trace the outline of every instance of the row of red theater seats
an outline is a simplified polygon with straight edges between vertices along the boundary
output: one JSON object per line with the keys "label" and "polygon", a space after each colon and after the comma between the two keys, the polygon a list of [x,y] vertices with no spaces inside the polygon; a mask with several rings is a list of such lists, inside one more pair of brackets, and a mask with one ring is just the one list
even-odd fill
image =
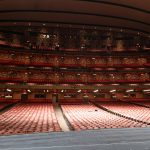
{"label": "row of red theater seats", "polygon": [[42,78],[36,79],[34,79],[30,80],[32,79],[16,78],[15,77],[13,78],[14,77],[6,78],[0,77],[0,81],[7,82],[20,82],[35,83],[48,83],[55,84],[53,83],[64,84],[66,83],[71,84],[84,84],[88,83],[91,84],[106,83],[141,83],[150,82],[150,79],[141,79],[143,80],[138,79],[128,80],[130,79],[126,80],[97,80],[89,81],[73,80],[71,81],[66,79],[66,80],[64,79],[60,81],[61,80],[49,80],[45,78],[46,79],[40,79]]}
{"label": "row of red theater seats", "polygon": [[115,67],[119,67],[123,68],[128,67],[146,67],[150,66],[150,63],[135,63],[137,62],[129,63],[117,63],[109,62],[111,63],[106,62],[100,63],[87,62],[83,63],[79,61],[77,62],[71,62],[67,61],[65,62],[57,60],[56,62],[56,60],[52,60],[49,62],[48,62],[45,60],[28,60],[25,59],[17,60],[17,58],[13,59],[10,59],[0,58],[0,63],[2,64],[11,65],[9,64],[14,65],[20,65],[35,66],[52,67],[71,67],[69,66],[74,67],[83,67],[92,68],[90,67],[98,68],[98,67],[102,68]]}
{"label": "row of red theater seats", "polygon": [[58,62],[53,61],[49,62],[37,60],[38,61],[32,61],[34,60],[30,61],[32,62],[23,60],[18,61],[14,59],[10,60],[9,59],[3,60],[5,59],[0,58],[0,63],[2,64],[11,65],[9,64],[14,65],[24,65],[35,66],[52,67],[71,67],[69,66],[74,67],[95,67],[93,68],[98,67],[104,68],[113,67],[122,67],[120,68],[129,67],[139,67],[144,66],[142,67],[146,66],[144,67],[150,66],[150,64],[148,63],[144,63],[140,64],[136,63],[128,63],[130,64],[120,63],[116,64],[112,62],[110,63],[93,63],[91,62],[82,64],[79,60],[77,63],[73,62],[72,63],[68,62],[64,63],[60,61],[61,62],[56,61]]}
{"label": "row of red theater seats", "polygon": [[0,63],[6,64],[21,65],[43,66],[60,66],[65,67],[69,66],[90,67],[105,67],[103,68],[109,67],[113,67],[111,66],[118,67],[131,67],[146,66],[150,64],[149,59],[150,58],[146,56],[142,56],[138,57],[136,56],[120,57],[116,57],[112,56],[111,58],[107,56],[103,57],[98,57],[86,56],[82,57],[76,56],[66,56],[46,55],[42,55],[32,54],[32,56],[28,53],[18,53],[2,51],[0,53]]}
{"label": "row of red theater seats", "polygon": [[[59,98],[59,103],[63,104],[66,103],[83,103],[85,100],[81,98],[70,98],[72,99],[68,98],[70,99],[65,98],[63,99],[62,97],[60,100]],[[126,98],[125,98],[121,100],[132,102],[137,102],[149,104],[150,103],[150,99],[148,98],[130,98],[130,100]],[[49,103],[53,102],[52,101],[52,99],[46,99],[41,98],[37,99],[29,99],[25,101],[29,103],[32,102],[30,103],[36,102],[34,103],[38,102],[43,103],[41,102],[46,103],[44,102]],[[116,100],[109,98],[97,98],[95,99],[90,99],[91,102],[118,102],[118,100]],[[4,103],[9,103],[7,104],[12,103],[21,102],[21,99],[10,99],[0,98],[0,102],[1,104]]]}
{"label": "row of red theater seats", "polygon": [[[46,99],[41,98],[37,99],[32,99],[24,100],[23,102],[32,103],[39,103],[37,102],[42,103],[52,103],[52,100],[50,99]],[[22,102],[22,101],[21,99],[7,99],[1,98],[0,100],[0,104],[8,104],[12,103],[10,104],[18,102]]]}
{"label": "row of red theater seats", "polygon": [[[59,103],[62,104],[68,103],[71,104],[69,103],[75,104],[79,104],[84,102],[85,101],[81,98],[82,99],[71,98],[73,99],[59,99]],[[39,98],[41,99],[29,99],[24,101],[24,102],[29,103],[39,103],[37,102],[44,103],[52,103],[52,99],[43,99]],[[0,104],[9,104],[12,103],[10,104],[18,102],[22,102],[21,99],[5,99],[1,98],[0,100]],[[108,101],[108,102],[113,100],[106,98],[99,98],[101,99],[96,99],[92,101],[98,102],[105,101],[105,102]]]}
{"label": "row of red theater seats", "polygon": [[18,104],[6,112],[3,113],[0,117],[1,122],[0,123],[0,135],[19,134],[31,133],[36,132],[44,132],[61,131],[61,129],[59,125],[52,105],[48,103],[33,103],[35,104],[29,103],[21,103],[23,104]]}
{"label": "row of red theater seats", "polygon": [[143,102],[141,103],[146,102],[150,102],[150,98],[129,98],[131,99],[127,98],[122,99],[125,101],[134,102]]}
{"label": "row of red theater seats", "polygon": [[[51,46],[35,45],[31,45],[31,47],[30,48],[34,50],[47,50],[52,51],[56,50],[65,51],[81,51],[81,49],[76,47],[72,48],[63,48],[55,46]],[[29,47],[28,46],[24,46],[24,43],[23,45],[21,44],[17,44],[8,42],[7,40],[5,41],[0,40],[0,46],[3,46],[13,48],[29,49]],[[107,50],[107,46],[104,48],[97,48],[99,49],[95,48],[96,49],[91,48],[87,48],[86,51],[98,52],[103,51],[101,52],[105,51],[105,53],[108,49]],[[137,47],[134,46],[134,47],[127,48],[127,47],[122,48],[121,51],[136,51],[138,50]],[[113,47],[115,48],[111,48],[112,51],[118,51],[117,47]],[[144,50],[149,50],[150,48],[144,48]]]}
{"label": "row of red theater seats", "polygon": [[112,102],[106,103],[107,102],[103,102],[99,103],[100,106],[104,106],[103,107],[116,113],[118,113],[127,117],[134,118],[132,119],[137,119],[137,120],[145,122],[150,125],[150,112],[149,108],[146,108],[142,107],[132,104],[125,102],[115,102],[117,103]]}

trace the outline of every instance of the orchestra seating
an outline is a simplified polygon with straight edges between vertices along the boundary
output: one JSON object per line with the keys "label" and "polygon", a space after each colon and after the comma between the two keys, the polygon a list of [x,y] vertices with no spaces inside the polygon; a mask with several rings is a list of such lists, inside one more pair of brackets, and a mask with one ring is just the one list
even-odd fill
{"label": "orchestra seating", "polygon": [[6,112],[5,112],[1,115],[0,116],[0,135],[21,134],[37,132],[44,132],[61,131],[60,127],[57,121],[53,107],[50,103],[21,103],[19,104],[18,104]]}
{"label": "orchestra seating", "polygon": [[116,128],[139,127],[146,127],[147,125],[142,123],[127,119],[108,112],[98,108],[95,106],[91,104],[85,104],[81,103],[83,104],[62,104],[61,106],[64,113],[64,114],[70,123],[72,127],[76,130],[96,129],[103,128]]}
{"label": "orchestra seating", "polygon": [[[126,102],[114,102],[110,101],[106,102],[97,102],[97,104],[107,109],[102,109],[97,107],[91,103],[85,103],[80,100],[78,103],[68,101],[66,104],[64,99],[60,105],[65,118],[67,119],[72,129],[77,130],[85,130],[105,128],[122,128],[145,127],[150,127],[149,109]],[[36,102],[33,103],[31,100],[31,102],[19,103],[14,106],[0,115],[0,135],[23,134],[39,132],[49,132],[62,131],[57,120],[53,106],[51,103],[43,102],[44,103]],[[6,106],[11,103],[0,103],[0,109]],[[150,102],[139,102],[141,103],[150,106]]]}
{"label": "orchestra seating", "polygon": [[132,104],[124,102],[113,102],[105,103],[107,102],[103,102],[99,103],[99,105],[107,109],[120,114],[124,116],[129,117],[140,121],[147,122],[145,123],[150,124],[150,120],[149,113],[150,112],[149,108],[146,108],[142,107]]}

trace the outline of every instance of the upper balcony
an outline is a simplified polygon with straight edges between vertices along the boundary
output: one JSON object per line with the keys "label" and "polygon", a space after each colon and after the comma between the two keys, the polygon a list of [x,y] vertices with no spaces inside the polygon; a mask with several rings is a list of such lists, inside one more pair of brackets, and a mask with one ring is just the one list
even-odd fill
{"label": "upper balcony", "polygon": [[131,68],[136,68],[149,67],[150,65],[150,56],[143,55],[137,56],[91,56],[87,55],[83,56],[73,55],[54,55],[46,54],[26,53],[20,53],[14,52],[0,51],[0,64],[8,65],[27,66],[31,66],[40,67],[38,66],[45,67],[69,67],[73,68],[75,67],[80,68],[78,67],[85,68]]}

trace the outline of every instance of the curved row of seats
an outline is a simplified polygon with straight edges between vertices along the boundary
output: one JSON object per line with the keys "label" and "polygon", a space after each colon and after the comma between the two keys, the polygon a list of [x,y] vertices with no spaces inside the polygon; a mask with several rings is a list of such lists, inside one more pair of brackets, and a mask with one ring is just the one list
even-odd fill
{"label": "curved row of seats", "polygon": [[61,129],[59,125],[52,105],[48,103],[33,103],[35,104],[29,103],[22,103],[15,106],[6,112],[0,115],[0,135],[19,134],[31,133],[36,132],[46,132],[57,131],[61,131]]}
{"label": "curved row of seats", "polygon": [[139,104],[144,106],[148,108],[150,108],[150,102],[136,102],[136,104]]}
{"label": "curved row of seats", "polygon": [[103,110],[98,108],[91,104],[78,104],[74,105],[70,104],[64,104],[62,105],[61,106],[63,111],[66,117],[72,126],[75,130],[96,129],[103,128],[122,128],[142,127],[146,127],[147,125],[142,123],[131,120],[115,115]]}
{"label": "curved row of seats", "polygon": [[141,106],[136,106],[136,105],[124,102],[110,102],[108,103],[104,102],[102,103],[103,102],[99,103],[99,105],[107,109],[120,114],[124,116],[129,117],[140,121],[147,122],[145,123],[150,124],[150,110],[149,108],[139,107]]}

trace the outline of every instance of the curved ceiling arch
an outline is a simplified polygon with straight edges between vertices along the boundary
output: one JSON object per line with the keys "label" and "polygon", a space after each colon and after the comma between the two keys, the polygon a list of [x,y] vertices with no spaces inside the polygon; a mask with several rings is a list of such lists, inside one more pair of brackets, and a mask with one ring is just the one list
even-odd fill
{"label": "curved ceiling arch", "polygon": [[44,12],[49,13],[58,13],[62,14],[60,13],[71,14],[75,14],[89,16],[100,16],[108,18],[120,19],[134,22],[144,24],[150,26],[150,23],[144,22],[139,20],[133,19],[126,17],[122,17],[110,15],[95,13],[82,12],[76,11],[77,12],[73,11],[69,11],[53,10],[5,10],[7,11],[2,10],[2,12],[0,9],[0,13],[19,13],[26,12],[30,13],[29,12],[33,13],[37,12],[46,13]]}
{"label": "curved ceiling arch", "polygon": [[143,32],[150,33],[150,6],[145,3],[149,0],[133,0],[135,1],[127,0],[71,0],[73,1],[67,0],[57,0],[53,1],[47,0],[42,1],[40,0],[31,0],[27,2],[26,0],[14,0],[11,3],[10,0],[4,0],[0,2],[0,26],[6,22],[10,22],[10,26],[12,26],[12,22],[21,22],[25,24],[25,25],[29,22],[33,22],[52,23],[54,22],[66,24],[77,24],[81,25],[100,26],[119,27],[117,28],[131,29]]}
{"label": "curved ceiling arch", "polygon": [[[53,25],[57,27],[62,27],[60,26],[66,25],[66,27],[73,27],[82,28],[86,28],[87,25],[87,28],[93,28],[93,29],[97,28],[106,30],[115,29],[119,31],[121,30],[132,31],[136,32],[137,33],[143,33],[149,35],[150,32],[148,32],[145,30],[141,30],[138,28],[124,27],[120,26],[110,25],[109,26],[106,24],[87,24],[83,23],[85,24],[79,23],[68,22],[56,21],[49,21],[33,20],[35,21],[31,20],[1,20],[5,23],[0,24],[4,27],[5,25],[6,27],[11,25],[11,26],[27,26],[32,23],[32,26],[40,26],[44,24],[45,25],[48,27],[49,26],[53,26]],[[13,21],[13,25],[12,24]]]}
{"label": "curved ceiling arch", "polygon": [[101,3],[109,5],[113,5],[126,8],[131,9],[135,9],[133,10],[139,11],[150,14],[149,8],[148,10],[146,9],[141,9],[143,8],[133,6],[128,4],[129,5],[122,3],[120,3],[109,1],[95,0],[77,0],[79,1],[83,1],[92,3],[96,3],[103,4]]}

